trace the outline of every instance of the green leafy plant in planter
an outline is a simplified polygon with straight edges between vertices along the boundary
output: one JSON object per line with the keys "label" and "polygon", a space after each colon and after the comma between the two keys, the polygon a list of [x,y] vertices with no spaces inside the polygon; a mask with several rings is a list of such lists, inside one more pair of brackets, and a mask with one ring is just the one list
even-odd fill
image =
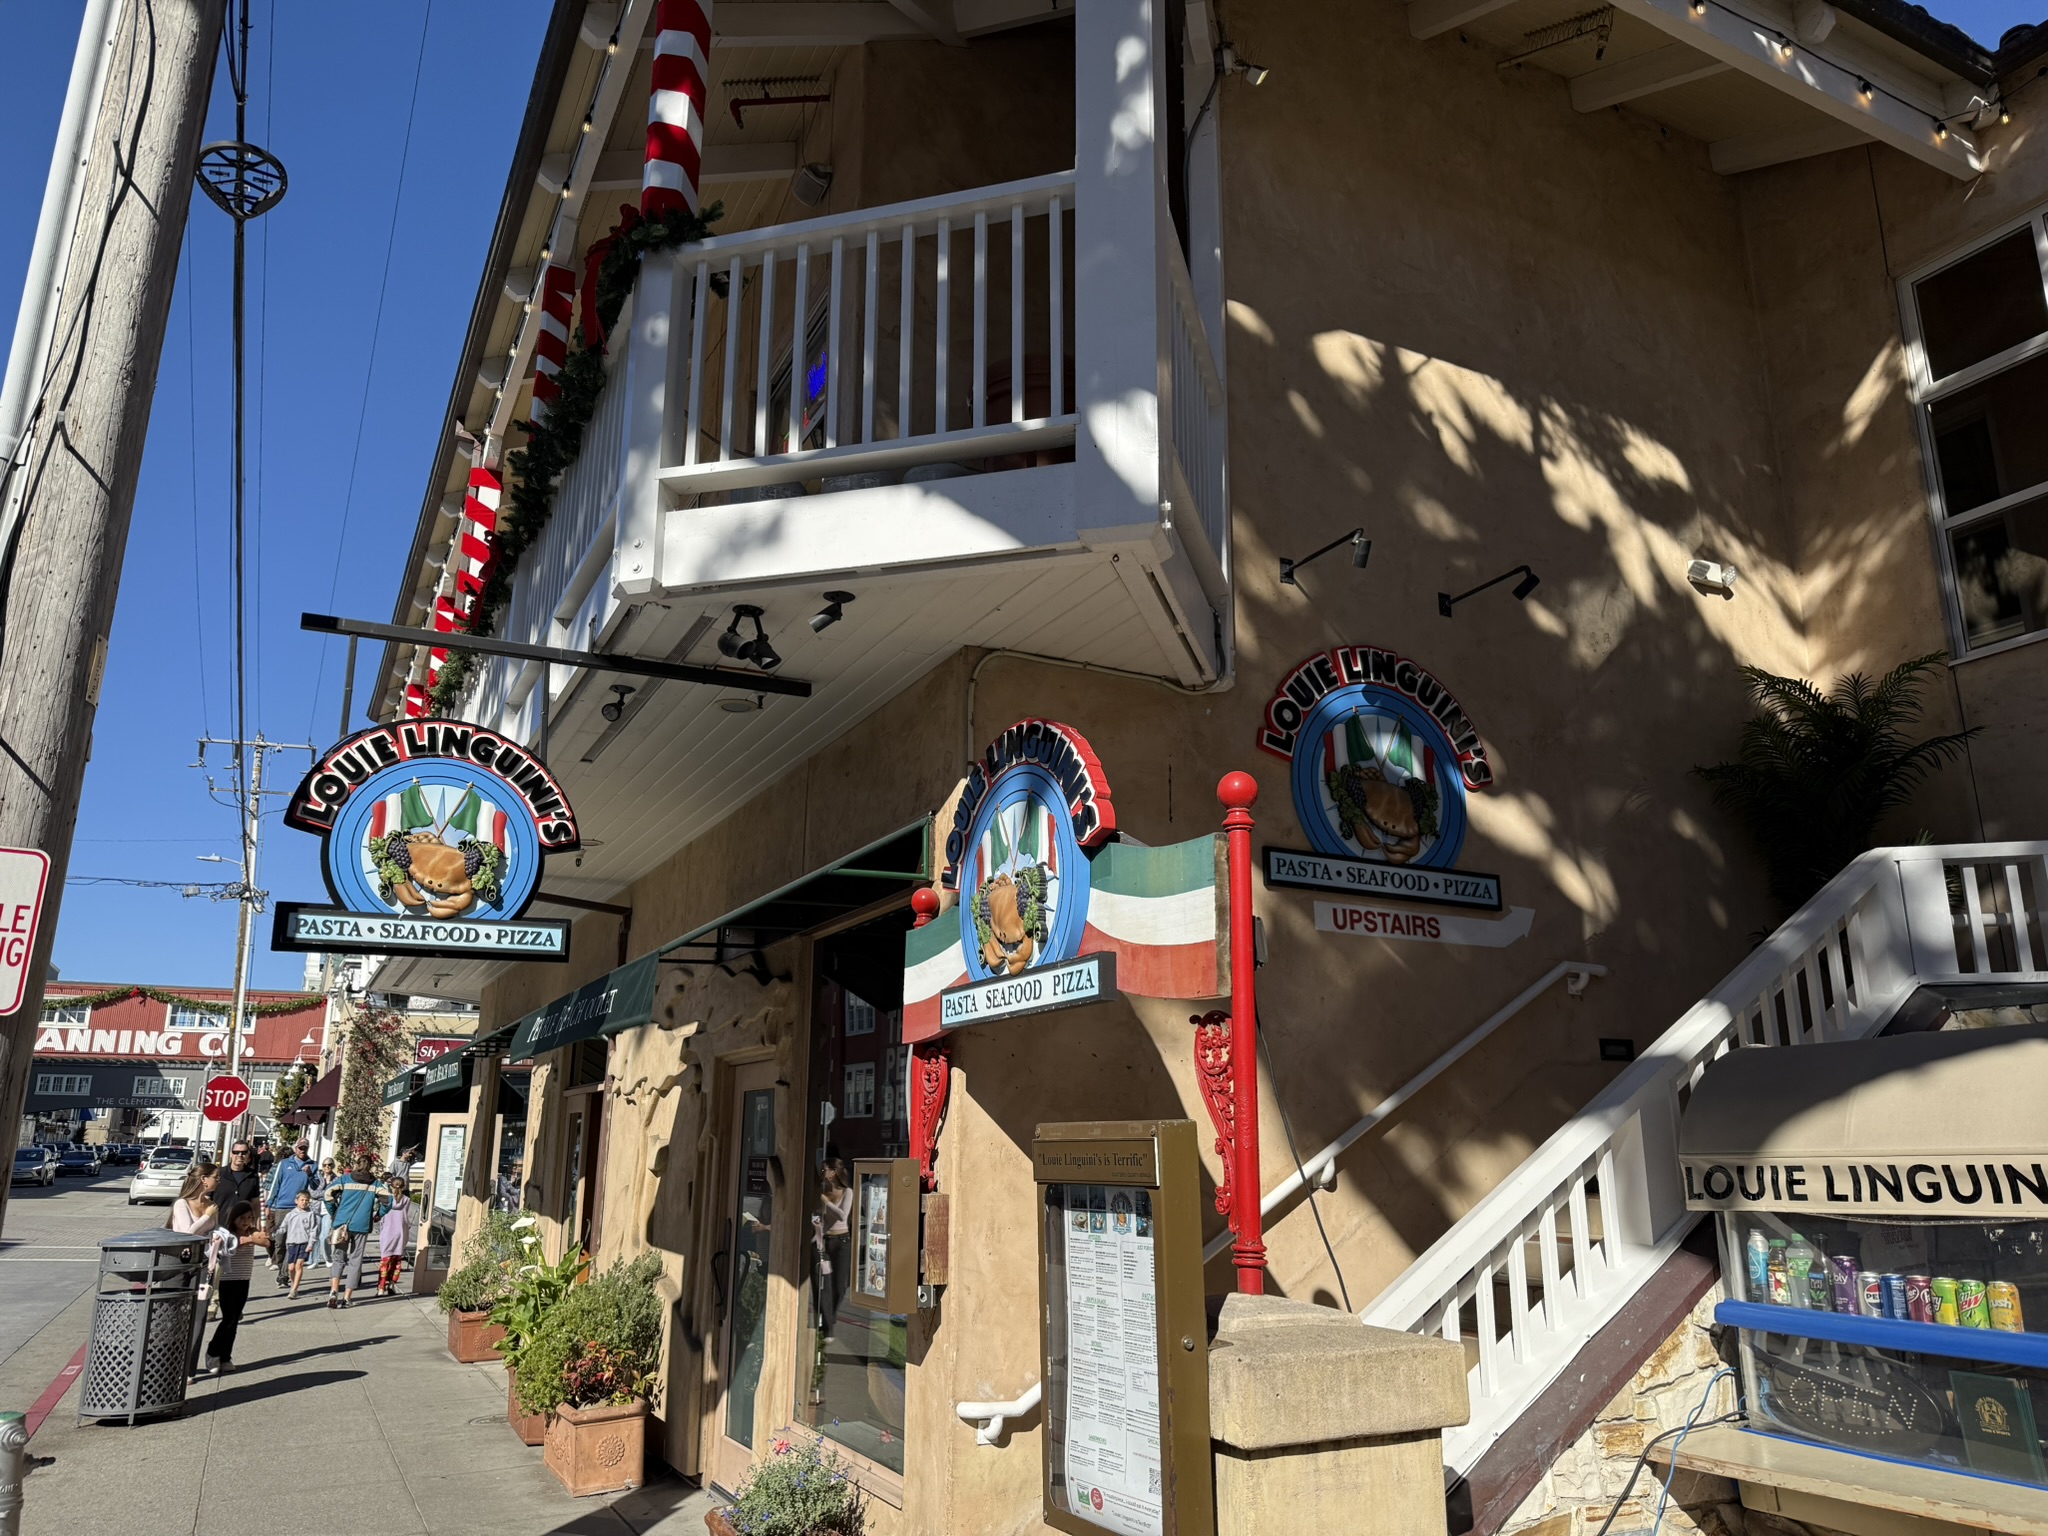
{"label": "green leafy plant in planter", "polygon": [[867,1501],[842,1459],[816,1439],[796,1438],[774,1441],[771,1456],[753,1466],[740,1488],[737,1501],[722,1513],[737,1536],[863,1536]]}
{"label": "green leafy plant in planter", "polygon": [[549,1317],[582,1277],[590,1261],[581,1246],[574,1243],[559,1261],[549,1263],[542,1253],[534,1217],[526,1215],[513,1224],[521,1255],[510,1276],[509,1289],[492,1307],[491,1321],[506,1330],[496,1347],[504,1354],[508,1367],[519,1372],[522,1358],[544,1327]]}
{"label": "green leafy plant in planter", "polygon": [[485,1311],[494,1307],[509,1291],[523,1252],[513,1214],[494,1209],[486,1213],[484,1224],[465,1247],[462,1265],[450,1273],[436,1294],[441,1311]]}
{"label": "green leafy plant in planter", "polygon": [[1736,760],[1693,770],[1711,787],[1716,803],[1743,823],[1765,859],[1773,892],[1787,907],[1797,909],[1858,855],[1875,845],[1879,824],[1887,814],[1905,804],[1930,775],[1963,753],[1976,728],[1910,741],[1907,731],[1921,716],[1920,688],[1943,659],[1936,652],[1906,661],[1875,681],[1858,672],[1845,675],[1827,692],[1808,681],[1745,666],[1741,672],[1759,711],[1743,726]]}
{"label": "green leafy plant in planter", "polygon": [[620,1404],[651,1396],[656,1387],[663,1305],[653,1286],[662,1272],[659,1256],[645,1253],[635,1260],[618,1262],[583,1285],[572,1286],[542,1316],[516,1356],[517,1388],[522,1409],[529,1414],[551,1413],[563,1407],[588,1408]]}

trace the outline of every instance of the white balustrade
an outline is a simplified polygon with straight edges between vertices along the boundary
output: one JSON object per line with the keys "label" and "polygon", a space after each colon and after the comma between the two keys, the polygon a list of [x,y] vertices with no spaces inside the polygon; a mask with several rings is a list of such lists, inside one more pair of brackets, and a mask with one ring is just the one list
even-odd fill
{"label": "white balustrade", "polygon": [[1693,1225],[1679,1182],[1676,1136],[1682,1108],[1707,1065],[1732,1049],[1802,1045],[1874,1035],[1921,985],[2048,980],[2042,909],[2048,894],[2048,842],[1878,849],[1859,857],[1438,1240],[1360,1315],[1367,1324],[1473,1340],[1471,1423],[1444,1434],[1445,1465],[1465,1474],[1668,1258]]}

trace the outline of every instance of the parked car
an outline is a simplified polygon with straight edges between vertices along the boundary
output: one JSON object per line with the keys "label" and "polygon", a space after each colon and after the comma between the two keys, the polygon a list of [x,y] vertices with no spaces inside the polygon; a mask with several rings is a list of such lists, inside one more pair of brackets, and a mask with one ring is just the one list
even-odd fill
{"label": "parked car", "polygon": [[56,1169],[55,1157],[46,1148],[38,1146],[22,1146],[15,1153],[10,1183],[33,1183],[48,1187],[54,1184]]}
{"label": "parked car", "polygon": [[130,1144],[122,1144],[110,1148],[106,1162],[124,1165],[138,1165],[142,1160],[145,1151],[138,1145]]}
{"label": "parked car", "polygon": [[143,1203],[169,1204],[176,1199],[194,1157],[191,1147],[158,1147],[147,1155],[132,1179],[127,1202],[132,1205]]}
{"label": "parked car", "polygon": [[59,1154],[56,1161],[57,1173],[64,1176],[77,1176],[98,1177],[104,1169],[96,1148],[76,1147]]}

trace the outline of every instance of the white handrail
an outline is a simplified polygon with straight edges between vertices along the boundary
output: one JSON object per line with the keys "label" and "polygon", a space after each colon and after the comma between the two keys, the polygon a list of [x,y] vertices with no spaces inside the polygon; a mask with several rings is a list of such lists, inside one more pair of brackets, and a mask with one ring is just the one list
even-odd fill
{"label": "white handrail", "polygon": [[1040,1382],[1032,1385],[1016,1398],[1005,1402],[961,1402],[956,1405],[956,1414],[964,1422],[984,1421],[977,1432],[977,1443],[986,1446],[998,1446],[1008,1420],[1020,1417],[1039,1405],[1044,1385]]}
{"label": "white handrail", "polygon": [[[1694,1224],[1677,1177],[1676,1134],[1683,1099],[1711,1061],[1728,1050],[1862,1038],[1880,1031],[1919,986],[2042,978],[2034,959],[2048,952],[2048,842],[1873,849],[1848,866],[1572,1119],[1472,1208],[1359,1315],[1368,1324],[1465,1339],[1468,1311],[1475,1325],[1471,1423],[1445,1434],[1445,1464],[1464,1474],[1656,1271]],[[1597,1188],[1602,1231],[1594,1238],[1589,1208]]]}
{"label": "white handrail", "polygon": [[[1383,1099],[1341,1135],[1305,1161],[1264,1196],[1261,1203],[1262,1216],[1270,1213],[1308,1183],[1321,1183],[1325,1173],[1333,1171],[1336,1159],[1371,1129],[1392,1114],[1561,978],[1572,977],[1567,990],[1573,998],[1582,995],[1589,980],[1607,975],[1607,967],[1587,961],[1560,962],[1392,1094]],[[1228,1227],[1203,1248],[1205,1264],[1228,1250],[1234,1237]]]}

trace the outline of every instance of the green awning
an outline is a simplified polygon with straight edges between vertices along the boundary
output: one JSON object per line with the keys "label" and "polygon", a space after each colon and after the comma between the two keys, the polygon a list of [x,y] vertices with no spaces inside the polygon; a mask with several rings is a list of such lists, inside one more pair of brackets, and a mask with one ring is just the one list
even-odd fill
{"label": "green awning", "polygon": [[651,1018],[655,992],[658,956],[650,953],[626,964],[518,1020],[508,1054],[514,1060],[525,1060],[599,1034],[644,1024]]}
{"label": "green awning", "polygon": [[412,1095],[416,1069],[408,1069],[385,1084],[382,1093],[382,1103],[387,1106],[402,1103]]}
{"label": "green awning", "polygon": [[467,1086],[467,1050],[455,1050],[436,1058],[421,1068],[420,1094],[427,1095]]}

